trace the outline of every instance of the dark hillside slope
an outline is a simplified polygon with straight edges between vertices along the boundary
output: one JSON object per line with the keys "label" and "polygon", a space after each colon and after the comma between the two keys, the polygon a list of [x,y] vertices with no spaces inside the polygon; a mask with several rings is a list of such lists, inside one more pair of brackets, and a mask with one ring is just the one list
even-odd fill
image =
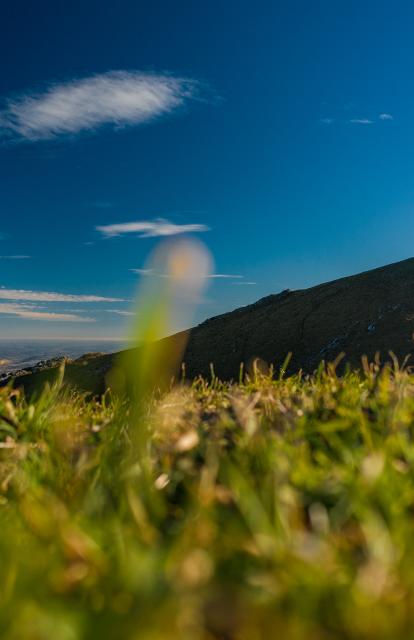
{"label": "dark hillside slope", "polygon": [[[346,352],[345,360],[353,366],[359,366],[363,354],[372,359],[378,350],[385,359],[390,349],[401,359],[413,350],[414,312],[414,258],[401,262],[316,286],[305,290],[287,291],[266,297],[253,304],[205,321],[192,330],[184,358],[187,376],[191,378],[199,374],[210,375],[210,363],[214,364],[215,373],[222,379],[238,378],[241,361],[247,366],[256,357],[280,367],[289,351],[293,353],[289,368],[290,373],[302,368],[305,372],[312,372],[322,360],[333,361],[340,352]],[[113,356],[99,356],[77,361],[67,367],[66,379],[84,389],[98,391],[104,388],[105,375],[111,366]],[[53,375],[49,370],[21,377],[16,382],[31,390]],[[166,340],[175,340],[174,335]]]}
{"label": "dark hillside slope", "polygon": [[266,297],[254,304],[208,320],[193,330],[185,358],[189,375],[208,372],[209,362],[213,362],[218,376],[226,379],[237,375],[241,363],[258,357],[277,366],[282,363],[288,352],[292,352],[291,371],[301,368],[308,372],[314,370],[322,359],[331,361],[341,352],[346,352],[346,360],[354,366],[358,366],[363,353],[372,359],[378,350],[385,357],[391,349],[401,358],[410,353],[413,347],[412,335],[414,328],[414,258],[401,262],[323,284],[304,290],[288,291]]}

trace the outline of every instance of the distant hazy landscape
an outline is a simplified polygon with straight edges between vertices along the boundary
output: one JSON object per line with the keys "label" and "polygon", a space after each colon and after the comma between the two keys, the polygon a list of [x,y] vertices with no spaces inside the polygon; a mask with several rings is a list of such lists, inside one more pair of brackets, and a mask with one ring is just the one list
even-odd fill
{"label": "distant hazy landscape", "polygon": [[77,358],[88,352],[96,352],[109,353],[117,351],[123,348],[125,342],[121,340],[93,340],[87,339],[81,340],[77,339],[65,340],[60,340],[52,338],[48,340],[44,339],[0,339],[0,373],[23,369],[26,367],[36,364],[40,361],[66,356],[73,358]]}

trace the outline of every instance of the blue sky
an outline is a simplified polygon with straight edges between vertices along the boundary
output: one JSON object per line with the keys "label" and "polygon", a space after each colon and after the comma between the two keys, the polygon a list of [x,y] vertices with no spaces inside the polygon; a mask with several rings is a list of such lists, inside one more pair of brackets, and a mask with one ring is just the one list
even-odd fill
{"label": "blue sky", "polygon": [[414,108],[412,31],[414,8],[410,2],[300,2],[188,1],[139,3],[131,0],[66,2],[24,2],[3,7],[0,28],[0,294],[0,337],[115,337],[124,335],[131,299],[140,279],[156,276],[139,273],[159,239],[189,233],[203,240],[215,258],[214,275],[236,277],[209,278],[209,288],[198,308],[196,321],[226,311],[285,288],[300,288],[412,256],[414,188]]}

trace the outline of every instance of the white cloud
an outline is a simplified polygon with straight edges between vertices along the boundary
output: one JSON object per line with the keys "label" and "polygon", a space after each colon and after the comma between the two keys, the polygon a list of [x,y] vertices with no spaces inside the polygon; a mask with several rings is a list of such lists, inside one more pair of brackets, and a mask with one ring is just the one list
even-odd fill
{"label": "white cloud", "polygon": [[123,316],[135,316],[138,315],[134,312],[133,311],[121,310],[113,309],[115,310],[107,310],[107,312]]}
{"label": "white cloud", "polygon": [[[138,268],[134,268],[129,270],[139,275],[144,276],[153,276],[163,278],[167,278],[174,277],[169,274],[158,273],[153,269]],[[241,279],[245,277],[242,275],[228,274],[210,274],[205,276],[205,279]]]}
{"label": "white cloud", "polygon": [[154,270],[155,269],[149,268],[150,269],[140,268],[133,268],[128,271],[130,271],[139,275],[145,276],[156,275],[157,275]]}
{"label": "white cloud", "polygon": [[108,72],[66,82],[53,84],[41,92],[27,93],[7,100],[5,107],[0,113],[0,128],[4,135],[21,138],[31,141],[53,138],[60,135],[72,135],[87,130],[94,130],[108,123],[116,128],[141,124],[174,110],[181,106],[188,100],[196,96],[198,89],[197,83],[191,80],[175,77],[165,74],[148,74],[137,71],[120,71]]}
{"label": "white cloud", "polygon": [[79,302],[83,303],[106,302],[122,302],[126,300],[119,298],[115,298],[92,295],[86,295],[64,294],[53,292],[36,291],[13,289],[9,289],[2,287],[0,289],[0,299],[11,300],[33,301],[36,302],[71,302],[75,303]]}
{"label": "white cloud", "polygon": [[75,314],[49,312],[43,311],[37,311],[35,307],[22,304],[0,303],[0,314],[14,315],[22,318],[38,320],[57,321],[82,322],[94,322],[95,320],[91,318],[79,316]]}
{"label": "white cloud", "polygon": [[206,276],[209,279],[240,279],[244,277],[245,276],[240,275],[228,274],[213,274]]}
{"label": "white cloud", "polygon": [[385,121],[394,120],[394,118],[391,114],[387,113],[381,113],[379,116],[379,118],[380,120]]}
{"label": "white cloud", "polygon": [[255,285],[258,283],[251,281],[246,281],[242,282],[235,282],[231,284],[238,285]]}
{"label": "white cloud", "polygon": [[321,118],[320,122],[323,124],[327,124],[328,125],[334,123],[334,119],[332,118]]}
{"label": "white cloud", "polygon": [[107,238],[112,237],[121,236],[127,234],[137,234],[140,238],[176,235],[185,233],[206,232],[210,228],[203,224],[175,224],[163,219],[158,219],[154,221],[140,221],[125,223],[118,223],[100,226],[96,226],[96,230]]}
{"label": "white cloud", "polygon": [[0,260],[14,260],[29,259],[32,257],[28,255],[0,255]]}
{"label": "white cloud", "polygon": [[365,118],[361,118],[357,119],[352,119],[351,118],[350,123],[354,124],[367,125],[373,124],[373,121],[369,119]]}

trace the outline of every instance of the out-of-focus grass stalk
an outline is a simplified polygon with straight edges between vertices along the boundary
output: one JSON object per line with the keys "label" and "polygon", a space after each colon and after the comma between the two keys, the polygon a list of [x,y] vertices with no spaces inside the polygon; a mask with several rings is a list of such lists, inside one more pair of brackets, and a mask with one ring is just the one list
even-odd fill
{"label": "out-of-focus grass stalk", "polygon": [[[130,408],[130,444],[126,458],[127,476],[127,500],[143,537],[149,542],[153,540],[154,532],[147,516],[147,510],[156,511],[159,498],[154,490],[149,442],[149,433],[145,406],[152,393],[166,388],[178,373],[188,337],[188,332],[185,328],[191,326],[194,311],[200,300],[212,262],[209,252],[201,242],[187,239],[176,241],[168,241],[159,245],[148,261],[145,271],[148,275],[142,278],[135,301],[135,313],[130,336],[130,348],[119,357],[108,379],[109,384],[115,393],[127,398]],[[142,495],[150,496],[150,505],[142,504]]]}
{"label": "out-of-focus grass stalk", "polygon": [[[111,385],[115,392],[126,393],[137,405],[150,392],[169,384],[173,376],[177,374],[188,337],[187,327],[191,325],[194,311],[200,300],[211,266],[210,254],[204,245],[198,241],[186,239],[178,241],[169,241],[159,245],[147,263],[145,271],[150,275],[143,277],[138,290],[135,303],[135,313],[130,333],[129,343],[131,348],[120,356],[109,378]],[[174,334],[173,338],[164,339]]]}

